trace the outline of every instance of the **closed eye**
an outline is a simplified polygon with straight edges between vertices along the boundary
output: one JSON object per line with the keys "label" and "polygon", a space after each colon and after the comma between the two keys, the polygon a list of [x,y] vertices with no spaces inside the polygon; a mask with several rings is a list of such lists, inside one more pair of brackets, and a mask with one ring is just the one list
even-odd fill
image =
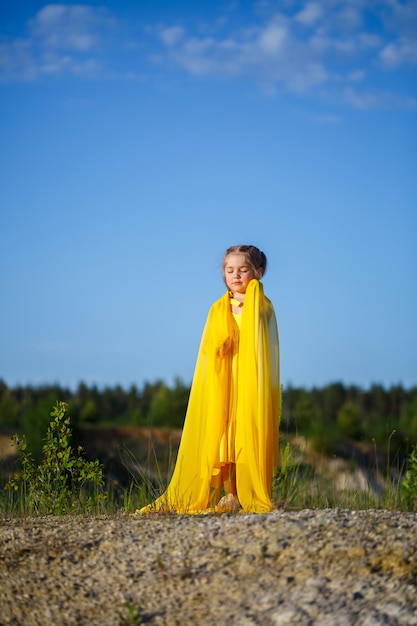
{"label": "closed eye", "polygon": [[[244,273],[242,272],[246,272],[250,271],[250,268],[246,266],[238,268],[238,271]],[[225,268],[226,273],[233,273],[234,270],[235,272],[234,268],[230,267],[226,267],[228,268]]]}

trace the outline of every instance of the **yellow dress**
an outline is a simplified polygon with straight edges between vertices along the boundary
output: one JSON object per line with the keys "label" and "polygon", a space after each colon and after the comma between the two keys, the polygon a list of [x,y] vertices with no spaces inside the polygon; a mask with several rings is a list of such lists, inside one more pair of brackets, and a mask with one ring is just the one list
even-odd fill
{"label": "yellow dress", "polygon": [[211,485],[215,484],[223,463],[236,463],[237,496],[244,512],[264,513],[273,509],[271,498],[273,472],[278,462],[278,435],[280,412],[279,347],[277,324],[272,302],[264,296],[262,283],[255,279],[248,284],[242,314],[231,313],[229,293],[225,293],[210,309],[201,340],[181,441],[172,478],[165,492],[154,502],[136,512],[148,513],[161,510],[183,513],[198,513],[208,509]]}
{"label": "yellow dress", "polygon": [[[235,449],[236,427],[236,415],[238,375],[239,339],[242,316],[242,312],[236,313],[232,313],[234,323],[238,332],[234,334],[234,340],[232,348],[232,371],[230,387],[229,410],[226,420],[224,431],[221,437],[218,456],[215,460],[214,469],[219,470],[223,465],[227,464],[236,463]],[[220,487],[216,480],[217,472],[213,471],[212,485]],[[239,302],[230,297],[230,305],[239,306]]]}

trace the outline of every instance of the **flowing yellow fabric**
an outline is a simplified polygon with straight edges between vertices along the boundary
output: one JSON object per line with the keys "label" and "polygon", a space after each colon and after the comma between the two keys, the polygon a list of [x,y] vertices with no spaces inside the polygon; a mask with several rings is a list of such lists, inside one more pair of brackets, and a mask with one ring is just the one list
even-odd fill
{"label": "flowing yellow fabric", "polygon": [[[210,309],[203,333],[175,468],[167,490],[154,502],[137,512],[142,513],[164,510],[180,513],[199,513],[209,508],[210,488],[219,470],[220,443],[230,424],[230,410],[235,411],[235,431],[234,454],[236,465],[237,496],[244,512],[268,512],[273,508],[271,497],[273,472],[278,460],[278,438],[280,403],[279,360],[279,348],[277,324],[272,302],[264,295],[262,283],[254,279],[248,285],[239,329],[231,312],[229,294],[225,293]],[[237,368],[232,361],[237,358]]]}

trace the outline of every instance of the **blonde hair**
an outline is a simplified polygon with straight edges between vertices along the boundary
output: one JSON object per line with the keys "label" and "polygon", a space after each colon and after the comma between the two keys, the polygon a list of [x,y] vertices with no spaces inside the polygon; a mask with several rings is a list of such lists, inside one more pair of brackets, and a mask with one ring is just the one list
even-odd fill
{"label": "blonde hair", "polygon": [[260,278],[265,274],[267,265],[267,259],[265,253],[253,245],[236,245],[228,248],[225,253],[223,261],[223,271],[225,266],[227,257],[231,254],[240,253],[244,255],[248,264],[254,271],[257,277]]}

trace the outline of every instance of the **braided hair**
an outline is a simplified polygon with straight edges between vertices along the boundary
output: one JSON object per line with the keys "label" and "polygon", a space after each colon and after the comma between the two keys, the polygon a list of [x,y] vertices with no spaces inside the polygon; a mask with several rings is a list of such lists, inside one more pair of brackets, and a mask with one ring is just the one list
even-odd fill
{"label": "braided hair", "polygon": [[252,245],[236,245],[228,248],[225,253],[224,258],[223,266],[225,265],[227,257],[231,254],[239,253],[244,254],[247,262],[257,274],[259,270],[262,270],[262,276],[264,275],[266,270],[267,264],[267,260],[266,256],[263,251]]}

